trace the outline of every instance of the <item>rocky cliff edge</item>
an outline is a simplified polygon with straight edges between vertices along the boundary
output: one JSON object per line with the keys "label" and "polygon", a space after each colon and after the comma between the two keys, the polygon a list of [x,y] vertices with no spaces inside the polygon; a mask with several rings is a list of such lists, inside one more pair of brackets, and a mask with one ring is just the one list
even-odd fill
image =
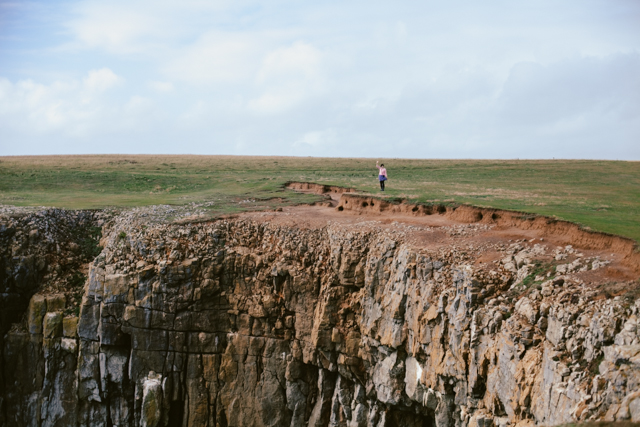
{"label": "rocky cliff edge", "polygon": [[365,218],[346,221],[331,220],[296,226],[296,211],[280,213],[287,216],[288,224],[257,215],[197,223],[179,224],[152,220],[153,215],[141,209],[116,215],[74,214],[66,220],[103,226],[103,252],[86,264],[86,278],[77,300],[56,282],[57,265],[83,265],[78,247],[46,239],[35,212],[1,218],[0,233],[6,241],[3,262],[3,314],[13,300],[24,300],[29,306],[4,329],[0,426],[358,426],[475,427],[558,424],[586,420],[640,420],[640,339],[638,281],[613,280],[604,273],[615,258],[539,239],[475,238],[491,231],[493,224],[422,225]]}

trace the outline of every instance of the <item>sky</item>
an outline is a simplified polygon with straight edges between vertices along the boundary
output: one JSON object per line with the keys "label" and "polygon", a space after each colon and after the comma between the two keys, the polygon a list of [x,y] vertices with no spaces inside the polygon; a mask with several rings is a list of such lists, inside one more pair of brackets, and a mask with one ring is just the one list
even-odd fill
{"label": "sky", "polygon": [[640,0],[552,0],[350,1],[152,0],[0,1],[0,155],[120,153],[127,154],[215,154],[399,158],[562,158],[640,160]]}

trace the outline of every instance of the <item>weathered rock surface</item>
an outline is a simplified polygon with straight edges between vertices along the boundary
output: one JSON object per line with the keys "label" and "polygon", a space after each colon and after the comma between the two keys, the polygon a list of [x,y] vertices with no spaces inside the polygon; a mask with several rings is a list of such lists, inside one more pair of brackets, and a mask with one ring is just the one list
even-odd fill
{"label": "weathered rock surface", "polygon": [[[68,313],[69,300],[49,293],[32,296],[22,327],[13,329],[5,335],[3,369],[6,388],[0,402],[5,426],[386,426],[489,427],[532,423],[548,425],[591,419],[640,421],[640,302],[617,298],[593,299],[572,276],[545,275],[538,287],[526,287],[537,258],[551,249],[523,243],[461,249],[454,247],[424,248],[405,242],[406,232],[334,223],[318,229],[298,228],[240,219],[191,224],[148,224],[143,217],[124,216],[105,227],[104,251],[91,263],[78,317]],[[501,251],[502,260],[488,267],[473,262],[488,249]],[[562,269],[566,274],[580,268],[599,268],[602,261],[593,259]]]}
{"label": "weathered rock surface", "polygon": [[[61,320],[57,317],[47,317],[47,306],[50,312],[63,312],[67,298],[72,301],[81,297],[83,279],[81,274],[82,266],[94,259],[101,225],[109,215],[103,212],[85,211],[74,212],[52,209],[35,212],[25,208],[9,209],[2,207],[0,211],[0,346],[5,350],[0,353],[0,396],[0,425],[8,413],[12,413],[10,394],[24,386],[28,388],[23,392],[33,398],[26,390],[42,390],[43,353],[50,351],[46,345],[52,334],[57,335]],[[29,310],[22,329],[5,336],[14,322],[20,322],[28,306]],[[36,291],[47,293],[46,298],[42,296],[32,297]],[[26,376],[17,385],[14,379],[22,374]],[[26,386],[27,377],[35,381]],[[5,364],[4,357],[10,358],[11,362]],[[51,335],[46,337],[43,344],[43,333]],[[73,386],[67,392],[73,393]],[[7,420],[6,425],[13,425]]]}

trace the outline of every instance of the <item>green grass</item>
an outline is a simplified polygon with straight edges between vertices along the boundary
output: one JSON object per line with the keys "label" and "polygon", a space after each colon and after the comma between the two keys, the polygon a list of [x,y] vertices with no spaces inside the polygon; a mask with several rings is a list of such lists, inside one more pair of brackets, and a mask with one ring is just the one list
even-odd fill
{"label": "green grass", "polygon": [[[159,204],[187,204],[193,202],[213,202],[211,214],[228,213],[309,202],[319,199],[315,196],[294,193],[281,188],[286,181],[306,181],[355,187],[359,191],[379,194],[376,178],[375,159],[205,156],[147,156],[105,155],[101,156],[64,156],[0,157],[0,203],[24,206],[53,206],[76,209]],[[523,211],[553,216],[580,223],[593,229],[626,236],[640,242],[640,162],[549,160],[429,160],[382,159],[390,173],[385,197],[406,199],[417,202],[452,202]],[[246,199],[256,200],[241,204]]]}

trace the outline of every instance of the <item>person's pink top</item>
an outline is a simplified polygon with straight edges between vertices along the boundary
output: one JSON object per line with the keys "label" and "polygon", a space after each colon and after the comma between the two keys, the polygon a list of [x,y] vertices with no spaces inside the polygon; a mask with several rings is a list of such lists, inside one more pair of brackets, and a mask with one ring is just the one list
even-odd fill
{"label": "person's pink top", "polygon": [[379,170],[379,175],[381,175],[387,178],[388,178],[386,168],[378,166],[377,166]]}

